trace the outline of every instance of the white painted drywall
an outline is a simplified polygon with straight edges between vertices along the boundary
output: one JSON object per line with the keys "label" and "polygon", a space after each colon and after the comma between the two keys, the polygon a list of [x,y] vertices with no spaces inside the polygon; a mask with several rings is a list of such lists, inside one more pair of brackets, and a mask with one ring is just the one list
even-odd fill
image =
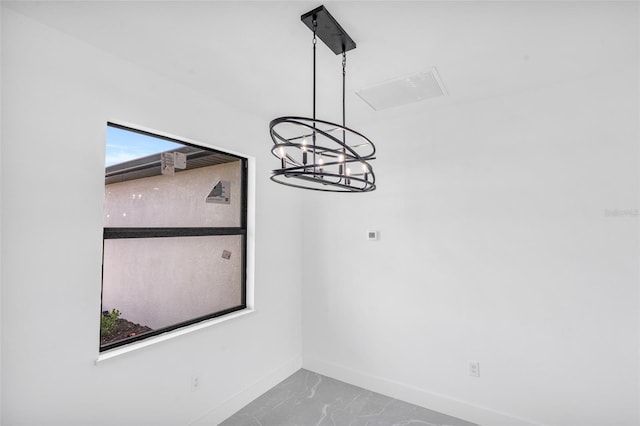
{"label": "white painted drywall", "polygon": [[[306,229],[299,239],[282,230],[302,228],[295,192],[271,184],[266,178],[271,160],[264,151],[266,117],[248,117],[3,8],[2,13],[2,417],[6,425],[100,425],[183,425],[214,409],[197,424],[214,424],[296,367],[300,344],[300,264],[304,271],[304,365],[463,417],[486,420],[481,424],[626,425],[638,423],[638,300],[637,149],[638,88],[637,69],[501,97],[427,110],[421,122],[403,120],[404,112],[382,112],[378,123],[356,127],[379,144],[379,191],[363,196],[307,194]],[[120,120],[240,151],[257,158],[256,314],[94,365],[98,343],[99,275],[101,246],[104,127],[106,120]],[[468,377],[467,360],[480,361],[481,378]],[[190,375],[201,374],[201,390],[190,394]],[[380,230],[380,241],[366,241],[366,230]],[[566,59],[567,51],[554,51],[551,58]],[[410,113],[423,106],[416,104],[404,110]],[[539,27],[544,34],[544,12]]]}
{"label": "white painted drywall", "polygon": [[[638,425],[639,333],[639,277],[638,66],[612,73],[469,103],[427,110],[420,123],[389,110],[378,122],[357,128],[377,143],[379,159],[374,166],[380,180],[377,192],[356,196],[312,194],[306,199],[304,244],[305,276],[303,291],[303,367],[488,425],[627,426]],[[469,377],[468,360],[480,361],[481,378]],[[380,230],[380,241],[367,241],[368,230]]]}
{"label": "white painted drywall", "polygon": [[[300,228],[299,201],[285,188],[270,183],[265,119],[249,116],[168,81],[7,9],[2,10],[2,381],[2,422],[6,425],[113,425],[128,426],[157,425],[187,425],[204,416],[215,423],[300,367],[300,268],[281,269],[281,252],[297,265],[301,260],[299,235],[279,232],[285,227]],[[93,365],[98,353],[104,178],[104,149],[107,120],[130,123],[256,157],[256,218],[255,243],[255,313]],[[197,392],[191,392],[191,377],[198,374],[200,386]]]}

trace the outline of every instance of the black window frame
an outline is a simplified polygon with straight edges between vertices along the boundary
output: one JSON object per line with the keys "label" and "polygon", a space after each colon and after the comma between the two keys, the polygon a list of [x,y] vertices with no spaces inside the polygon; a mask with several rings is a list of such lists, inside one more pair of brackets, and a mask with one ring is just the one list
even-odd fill
{"label": "black window frame", "polygon": [[104,241],[108,239],[151,238],[240,235],[242,240],[241,289],[241,304],[221,311],[194,318],[146,333],[103,345],[99,344],[100,353],[137,342],[195,324],[247,308],[247,237],[248,203],[248,159],[239,155],[165,136],[107,121],[107,126],[129,131],[183,145],[193,147],[235,158],[241,161],[241,187],[240,226],[236,227],[103,227],[102,275],[101,288],[101,311],[104,281]]}

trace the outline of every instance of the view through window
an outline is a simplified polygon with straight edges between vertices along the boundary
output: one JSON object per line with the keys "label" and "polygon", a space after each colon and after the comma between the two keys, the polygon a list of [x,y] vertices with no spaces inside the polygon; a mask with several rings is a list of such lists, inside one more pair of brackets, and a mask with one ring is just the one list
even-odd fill
{"label": "view through window", "polygon": [[247,158],[110,123],[107,128],[105,184],[102,298],[101,305],[100,352],[238,310],[246,307]]}

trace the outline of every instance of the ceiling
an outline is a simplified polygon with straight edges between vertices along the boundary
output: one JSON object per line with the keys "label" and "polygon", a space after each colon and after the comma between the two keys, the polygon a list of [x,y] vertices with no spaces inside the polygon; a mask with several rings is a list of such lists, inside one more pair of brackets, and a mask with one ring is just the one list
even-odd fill
{"label": "ceiling", "polygon": [[[605,2],[443,2],[353,1],[349,2],[324,2],[325,6],[357,43],[357,48],[347,54],[347,124],[418,114],[427,108],[503,95],[613,72],[638,63],[638,3]],[[161,1],[94,2],[90,1],[54,2],[2,2],[8,7],[158,74],[264,119],[285,115],[311,115],[311,31],[299,20],[302,14],[322,4],[316,1],[273,2]],[[434,66],[438,71],[450,96],[376,112],[355,95],[355,91],[379,82],[429,69]],[[319,42],[318,55],[318,118],[340,121],[341,59]]]}

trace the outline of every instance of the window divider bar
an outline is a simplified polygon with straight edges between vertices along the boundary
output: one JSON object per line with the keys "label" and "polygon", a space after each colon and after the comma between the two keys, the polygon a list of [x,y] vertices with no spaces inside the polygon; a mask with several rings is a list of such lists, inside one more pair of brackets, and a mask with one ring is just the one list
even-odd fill
{"label": "window divider bar", "polygon": [[131,227],[123,228],[104,228],[103,239],[141,238],[178,237],[205,236],[226,235],[246,235],[246,228],[242,227],[173,227],[151,228],[135,228]]}

